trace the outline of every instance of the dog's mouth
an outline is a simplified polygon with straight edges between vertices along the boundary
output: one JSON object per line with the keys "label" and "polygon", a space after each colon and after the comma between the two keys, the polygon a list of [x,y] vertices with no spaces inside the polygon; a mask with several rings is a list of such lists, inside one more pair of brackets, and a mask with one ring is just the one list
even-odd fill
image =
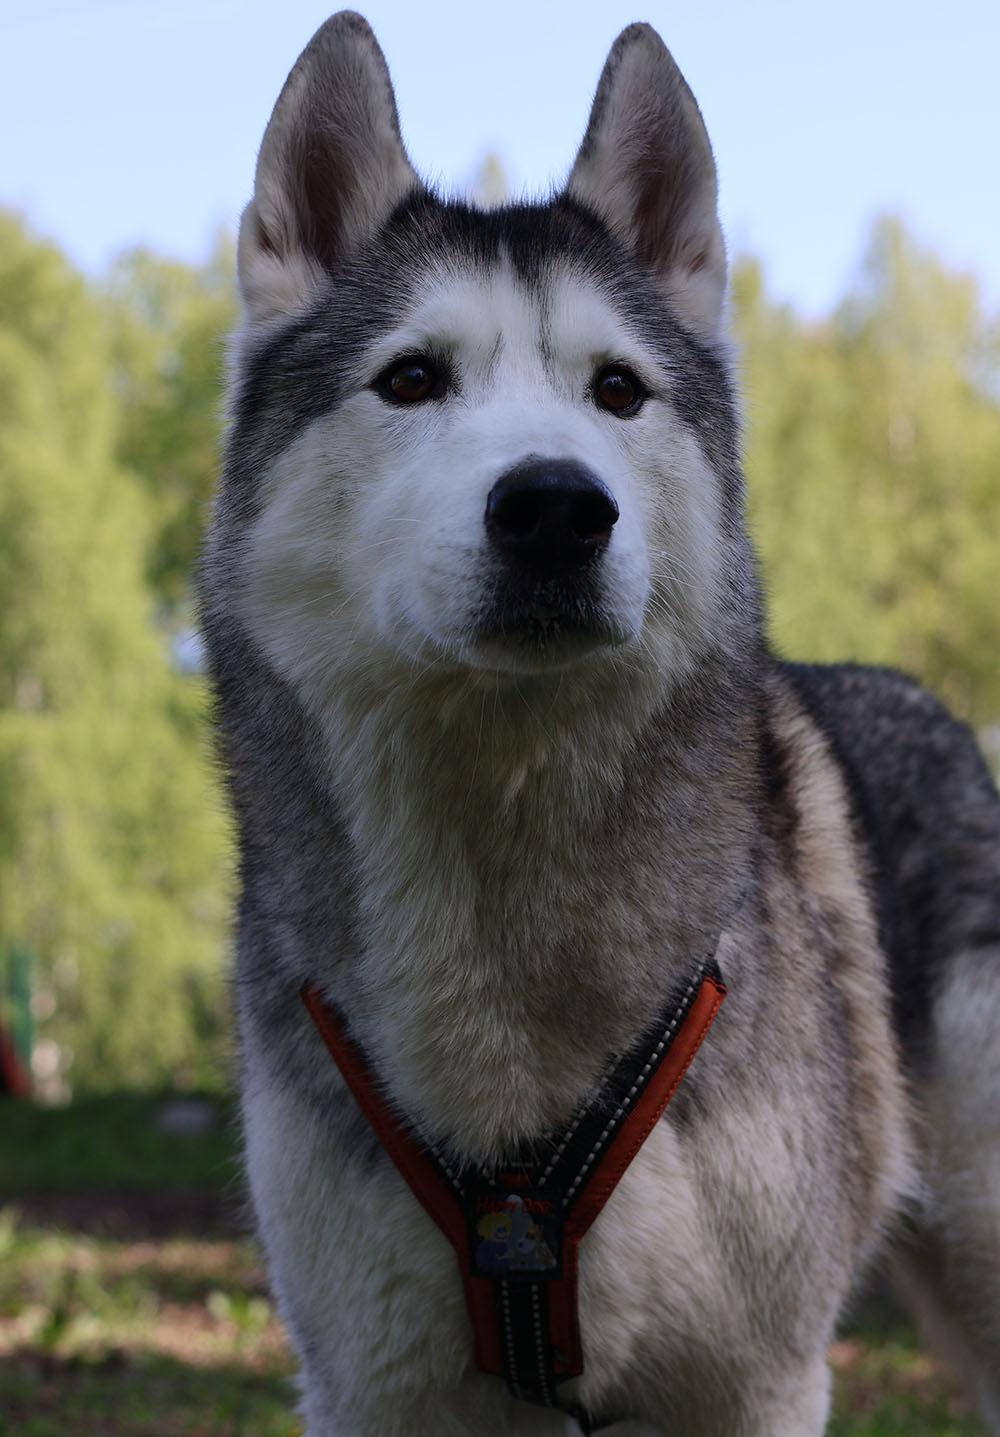
{"label": "dog's mouth", "polygon": [[549,579],[527,590],[500,587],[482,607],[468,635],[476,655],[503,668],[528,668],[534,670],[564,665],[602,648],[619,647],[634,638],[630,628],[590,589]]}

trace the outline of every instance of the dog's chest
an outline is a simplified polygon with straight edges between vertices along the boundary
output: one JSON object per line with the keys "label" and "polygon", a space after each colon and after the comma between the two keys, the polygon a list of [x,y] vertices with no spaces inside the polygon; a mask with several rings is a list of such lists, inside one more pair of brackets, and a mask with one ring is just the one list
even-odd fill
{"label": "dog's chest", "polygon": [[655,959],[656,935],[650,918],[631,911],[610,863],[601,872],[600,884],[580,882],[581,869],[551,856],[493,855],[493,872],[483,879],[474,854],[443,838],[415,872],[392,860],[367,887],[364,966],[369,978],[361,1038],[391,1090],[412,1118],[469,1157],[489,1159],[510,1145],[558,1127],[576,1107],[612,1051],[626,1044],[654,1009],[657,995],[642,984]]}
{"label": "dog's chest", "polygon": [[[668,1121],[656,1127],[580,1247],[580,1318],[586,1364],[579,1395],[600,1411],[610,1391],[631,1391],[639,1413],[645,1402],[662,1404],[662,1392],[643,1390],[668,1369],[679,1392],[711,1392],[713,1405],[726,1401],[726,1380],[710,1369],[721,1349],[735,1375],[753,1363],[746,1312],[750,1304],[765,1328],[796,1323],[801,1306],[802,1260],[795,1256],[799,1175],[787,1171],[789,1145],[776,1122],[770,1135],[739,1120],[718,1131],[712,1169],[715,1192],[706,1187],[706,1170]],[[295,1298],[326,1314],[322,1321],[339,1333],[335,1379],[347,1399],[365,1404],[384,1393],[399,1404],[431,1383],[439,1392],[466,1382],[472,1363],[472,1335],[454,1253],[387,1160],[347,1155],[273,1091],[247,1113],[255,1182],[294,1194],[302,1225],[290,1250]],[[758,1273],[732,1261],[731,1254],[763,1241],[770,1258]],[[486,1402],[504,1399],[500,1379],[482,1377]],[[716,1431],[717,1404],[691,1432]],[[766,1169],[771,1176],[766,1191],[754,1183],[753,1172]],[[740,1178],[733,1186],[718,1187],[720,1168]],[[266,1192],[257,1192],[262,1213],[271,1206]]]}

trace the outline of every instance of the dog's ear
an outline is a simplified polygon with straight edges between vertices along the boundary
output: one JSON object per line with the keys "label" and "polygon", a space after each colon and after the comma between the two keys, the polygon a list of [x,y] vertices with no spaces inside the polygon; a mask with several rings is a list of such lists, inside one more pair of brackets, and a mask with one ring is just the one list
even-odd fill
{"label": "dog's ear", "polygon": [[717,178],[710,142],[697,104],[679,69],[656,32],[647,24],[634,24],[623,31],[612,47],[599,82],[586,132],[569,179],[567,192],[599,213],[656,273],[683,322],[701,337],[714,338],[719,333],[726,278],[724,245],[717,215]]}
{"label": "dog's ear", "polygon": [[345,10],[329,19],[314,36],[289,74],[267,126],[257,162],[254,196],[242,217],[238,254],[239,282],[250,317],[264,319],[296,309],[307,297],[317,282],[374,231],[404,196],[419,184],[402,143],[392,85],[385,59],[368,24],[361,16]]}

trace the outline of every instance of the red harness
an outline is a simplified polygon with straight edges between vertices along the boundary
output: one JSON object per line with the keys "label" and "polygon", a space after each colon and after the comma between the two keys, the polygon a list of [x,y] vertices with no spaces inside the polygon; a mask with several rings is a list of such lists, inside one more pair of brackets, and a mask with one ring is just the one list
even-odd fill
{"label": "red harness", "polygon": [[595,1424],[574,1405],[557,1400],[556,1384],[583,1373],[577,1290],[578,1256],[582,1239],[675,1094],[721,1006],[726,990],[714,959],[703,962],[682,995],[673,999],[649,1034],[605,1074],[593,1099],[562,1130],[494,1172],[452,1162],[405,1123],[386,1101],[365,1058],[348,1035],[338,1010],[313,983],[302,988],[303,1001],[356,1101],[399,1172],[455,1250],[474,1336],[476,1363],[481,1371],[504,1377],[515,1398],[571,1412],[589,1432]]}

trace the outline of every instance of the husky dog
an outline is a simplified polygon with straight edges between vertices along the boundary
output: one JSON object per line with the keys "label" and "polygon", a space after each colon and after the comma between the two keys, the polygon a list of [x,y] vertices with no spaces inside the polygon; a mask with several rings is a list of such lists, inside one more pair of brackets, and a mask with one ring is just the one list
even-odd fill
{"label": "husky dog", "polygon": [[582,1245],[578,1300],[586,1369],[567,1388],[581,1410],[672,1437],[819,1437],[830,1413],[827,1346],[858,1274],[889,1240],[902,1288],[963,1369],[992,1433],[1000,1427],[1000,807],[969,733],[911,680],[885,671],[784,665],[769,653],[745,516],[737,402],[723,319],[726,273],[712,153],[697,104],[656,33],[634,24],[613,45],[566,188],[550,201],[484,210],[435,196],[410,168],[385,63],[367,23],[347,12],[325,23],[293,69],[268,125],[238,246],[244,323],[235,342],[228,455],[202,571],[202,612],[241,847],[237,985],[249,1182],[274,1286],[299,1360],[308,1437],[495,1437],[566,1432],[568,1418],[516,1400],[498,1379],[477,1370],[455,1255],[388,1159],[328,1055],[298,995],[312,981],[339,1006],[391,1105],[452,1160],[488,1164],[560,1127],[706,949],[716,951],[730,997],[667,1115],[655,1127]]}

